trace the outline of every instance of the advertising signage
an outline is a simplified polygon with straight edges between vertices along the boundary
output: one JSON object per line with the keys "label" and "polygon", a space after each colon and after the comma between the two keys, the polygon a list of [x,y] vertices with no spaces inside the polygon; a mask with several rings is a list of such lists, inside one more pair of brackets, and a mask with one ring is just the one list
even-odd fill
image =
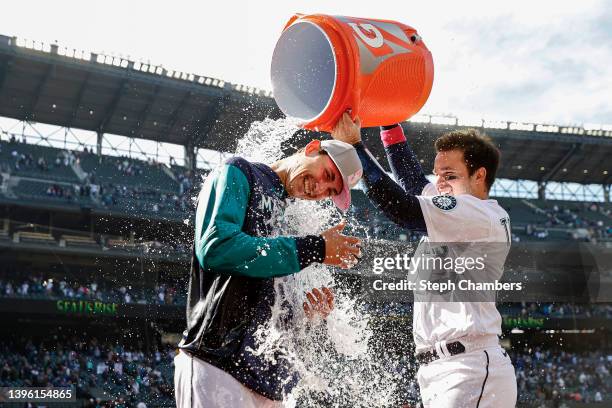
{"label": "advertising signage", "polygon": [[184,317],[184,306],[131,303],[127,304],[94,300],[78,299],[39,299],[17,298],[0,298],[0,313],[39,315],[72,316],[86,318],[141,318],[157,320],[162,319],[180,319]]}
{"label": "advertising signage", "polygon": [[55,303],[57,312],[64,314],[74,314],[97,315],[117,316],[118,304],[116,303],[110,303],[98,301],[76,300],[57,300]]}

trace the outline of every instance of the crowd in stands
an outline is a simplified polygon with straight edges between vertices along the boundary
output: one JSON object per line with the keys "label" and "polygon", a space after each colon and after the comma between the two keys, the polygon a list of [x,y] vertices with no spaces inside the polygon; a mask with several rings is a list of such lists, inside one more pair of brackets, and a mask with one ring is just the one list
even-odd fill
{"label": "crowd in stands", "polygon": [[196,178],[194,172],[188,170],[183,171],[179,171],[175,173],[177,180],[179,184],[179,194],[183,195],[191,191],[196,184]]}
{"label": "crowd in stands", "polygon": [[[108,158],[106,159],[114,160],[115,164],[117,167],[118,172],[125,176],[140,176],[143,174],[143,170],[142,166],[135,162],[130,160],[126,157],[121,158],[113,158],[115,159]],[[157,163],[150,162],[149,165],[157,165]]]}
{"label": "crowd in stands", "polygon": [[[50,336],[44,340],[34,341],[28,338],[0,338],[0,386],[5,387],[62,387],[75,385],[78,399],[86,400],[93,406],[136,406],[140,403],[151,406],[171,406],[173,402],[173,361],[176,351],[174,345],[158,346],[146,353],[143,346],[126,345],[113,341],[103,342],[93,338],[60,338],[56,336]],[[546,349],[536,347],[509,351],[517,374],[518,406],[543,407],[559,407],[564,402],[605,403],[612,397],[612,381],[610,375],[612,368],[612,355],[602,351],[571,352]],[[419,392],[414,376],[417,367],[410,358],[400,358],[388,356],[383,358],[397,360],[392,369],[404,389],[400,389],[401,399],[409,406],[418,406]]]}
{"label": "crowd in stands", "polygon": [[100,196],[101,202],[106,208],[111,208],[120,204],[120,200],[126,198],[131,200],[130,206],[132,210],[139,210],[146,214],[147,212],[158,213],[168,211],[174,211],[180,213],[187,213],[194,210],[193,199],[185,194],[181,195],[176,193],[162,192],[154,188],[121,186],[109,183],[100,185],[100,192],[91,195]]}
{"label": "crowd in stands", "polygon": [[[538,214],[546,216],[546,221],[541,224],[536,224],[530,223],[525,226],[524,234],[541,239],[547,239],[549,235],[549,228],[566,228],[568,231],[568,237],[575,240],[587,242],[595,242],[612,237],[612,223],[603,221],[612,218],[612,213],[610,208],[594,202],[583,202],[572,207],[556,204],[550,207],[538,208],[533,210]],[[587,215],[595,215],[600,218],[596,220]]]}
{"label": "crowd in stands", "polygon": [[49,338],[36,343],[27,338],[0,339],[0,387],[58,387],[75,386],[78,399],[87,401],[85,406],[96,407],[121,407],[172,406],[174,398],[172,365],[175,352],[174,346],[162,346],[150,352],[144,352],[142,347],[132,347],[113,342],[102,342],[94,338],[87,341],[80,338]]}
{"label": "crowd in stands", "polygon": [[[177,182],[162,189],[155,187],[146,187],[138,183],[113,183],[102,180],[93,169],[86,174],[84,179],[78,182],[72,182],[54,183],[46,188],[46,196],[71,202],[75,202],[82,198],[90,198],[107,208],[111,209],[120,207],[126,209],[143,213],[167,213],[182,214],[194,212],[194,188],[199,186],[198,177],[195,173],[175,165],[173,171]],[[89,155],[95,155],[93,149],[85,148],[81,151],[59,150],[53,162],[49,163],[45,156],[35,157],[26,149],[22,152],[13,134],[9,142],[12,163],[4,161],[0,162],[0,170],[8,172],[30,169],[37,170],[42,173],[49,172],[58,167],[68,167],[74,164],[79,165],[83,159]],[[101,160],[115,168],[122,177],[146,177],[145,171],[149,167],[159,167],[165,165],[152,159],[143,162],[123,156],[119,157],[102,156]]]}
{"label": "crowd in stands", "polygon": [[[75,186],[79,191],[80,195],[90,196],[95,200],[99,200],[104,207],[109,208],[120,206],[126,207],[126,199],[130,201],[127,206],[130,210],[145,213],[158,213],[171,212],[183,214],[193,212],[194,208],[194,203],[192,199],[192,188],[195,184],[195,178],[191,175],[191,171],[184,169],[176,174],[178,188],[171,186],[148,187],[139,185],[120,184],[100,181],[94,169],[90,172],[80,186]],[[131,177],[143,177],[144,167],[159,167],[164,165],[151,159],[145,163],[140,163],[127,157],[109,157],[103,156],[102,160],[112,164],[122,176]],[[79,154],[78,161],[84,155],[93,153],[90,151]],[[164,191],[159,188],[166,187]]]}
{"label": "crowd in stands", "polygon": [[6,277],[0,278],[0,297],[10,297],[56,299],[94,300],[106,302],[152,304],[175,305],[184,305],[186,300],[186,289],[174,284],[166,283],[157,283],[149,288],[135,287],[125,284],[107,282],[103,284],[94,281],[89,283],[70,282],[64,279],[55,279],[38,275],[34,275],[19,279],[15,277],[11,279]]}
{"label": "crowd in stands", "polygon": [[70,189],[62,187],[57,184],[52,184],[54,185],[49,186],[46,191],[47,196],[62,198],[65,198],[69,200],[73,197],[72,193]]}
{"label": "crowd in stands", "polygon": [[517,379],[519,402],[532,403],[547,401],[557,402],[566,401],[593,403],[609,402],[612,397],[612,381],[610,374],[612,367],[612,355],[602,351],[592,352],[578,352],[555,351],[536,348],[522,351],[511,351],[510,354],[515,368]]}
{"label": "crowd in stands", "polygon": [[[19,143],[14,135],[11,135],[9,142],[9,147],[10,155],[12,159],[12,163],[7,163],[3,161],[1,166],[3,171],[34,169],[40,172],[49,172],[56,168],[72,166],[76,158],[73,152],[69,150],[58,150],[58,151],[54,159],[50,162],[48,162],[48,158],[41,156],[36,157],[25,148],[23,150],[19,147]],[[25,140],[21,143],[25,145]],[[0,153],[2,148],[0,145]]]}

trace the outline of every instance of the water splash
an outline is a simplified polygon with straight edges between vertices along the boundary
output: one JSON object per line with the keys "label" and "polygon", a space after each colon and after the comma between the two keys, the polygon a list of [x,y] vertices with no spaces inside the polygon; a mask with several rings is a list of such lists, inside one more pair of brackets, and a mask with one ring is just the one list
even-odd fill
{"label": "water splash", "polygon": [[[284,407],[317,407],[321,406],[352,407],[384,407],[393,403],[395,394],[393,374],[386,361],[375,356],[368,344],[373,334],[369,324],[370,316],[356,307],[355,300],[336,282],[330,268],[316,263],[297,274],[275,279],[275,300],[270,321],[259,327],[256,336],[259,346],[253,352],[264,356],[272,365],[280,352],[300,375],[299,383],[285,399]],[[282,144],[292,138],[297,129],[294,123],[286,119],[274,120],[267,119],[261,122],[255,122],[244,137],[239,141],[236,153],[252,160],[270,164],[283,157]],[[275,233],[281,235],[298,235],[317,234],[339,222],[340,215],[330,201],[318,202],[299,200],[293,200],[288,203],[283,218],[283,225],[279,225]],[[323,286],[331,287],[335,294],[335,308],[325,321],[319,320],[309,321],[304,314],[302,304],[306,300],[305,293],[313,288]]]}
{"label": "water splash", "polygon": [[262,121],[253,122],[245,136],[239,140],[235,154],[255,162],[267,163],[269,164],[283,157],[282,143],[292,138],[295,132],[299,129],[295,121],[290,119],[284,119],[274,120],[267,118]]}

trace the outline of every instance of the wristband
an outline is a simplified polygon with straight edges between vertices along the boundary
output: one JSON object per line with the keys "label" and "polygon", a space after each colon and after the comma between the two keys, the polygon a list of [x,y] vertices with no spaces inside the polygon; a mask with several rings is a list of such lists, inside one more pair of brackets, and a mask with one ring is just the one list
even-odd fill
{"label": "wristband", "polygon": [[389,128],[390,129],[382,130],[381,129],[380,136],[383,143],[384,147],[388,147],[388,146],[406,141],[405,134],[404,136],[403,130],[400,125],[396,125]]}

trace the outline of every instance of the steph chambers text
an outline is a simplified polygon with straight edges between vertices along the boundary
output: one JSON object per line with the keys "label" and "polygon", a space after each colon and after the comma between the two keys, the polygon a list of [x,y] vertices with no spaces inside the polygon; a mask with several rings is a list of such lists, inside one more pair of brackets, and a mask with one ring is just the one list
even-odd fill
{"label": "steph chambers text", "polygon": [[399,281],[390,282],[386,282],[381,279],[373,280],[373,289],[377,291],[430,291],[444,293],[451,291],[519,291],[523,289],[522,282],[501,282],[497,281],[489,282],[474,282],[470,280],[449,281],[438,281],[434,282],[425,280],[412,281],[407,279],[403,279]]}

